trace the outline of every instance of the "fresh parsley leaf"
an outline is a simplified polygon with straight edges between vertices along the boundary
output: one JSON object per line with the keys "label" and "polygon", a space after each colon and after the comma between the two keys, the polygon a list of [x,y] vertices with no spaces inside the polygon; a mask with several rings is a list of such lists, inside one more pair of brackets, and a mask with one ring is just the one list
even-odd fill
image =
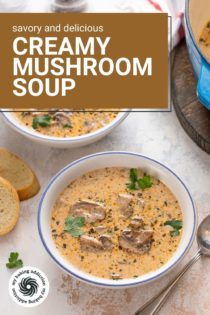
{"label": "fresh parsley leaf", "polygon": [[76,238],[84,234],[84,232],[82,230],[78,229],[74,229],[70,231],[69,232],[72,236]]}
{"label": "fresh parsley leaf", "polygon": [[183,224],[181,220],[170,220],[172,221],[167,221],[163,224],[166,225],[173,227],[174,229],[178,229],[178,230],[182,228],[183,226]]}
{"label": "fresh parsley leaf", "polygon": [[144,190],[144,189],[152,187],[153,182],[152,184],[151,178],[150,176],[145,174],[142,178],[138,178],[137,169],[133,168],[130,171],[130,181],[131,181],[128,185],[127,183],[127,188],[130,190],[136,190],[140,189]]}
{"label": "fresh parsley leaf", "polygon": [[62,128],[69,129],[67,128],[72,128],[71,124],[66,124],[62,126],[64,127]]}
{"label": "fresh parsley leaf", "polygon": [[44,115],[33,118],[32,126],[35,130],[36,128],[37,130],[38,126],[45,127],[49,126],[51,122],[51,118],[52,120],[51,116],[50,116],[46,114]]}
{"label": "fresh parsley leaf", "polygon": [[72,227],[80,227],[84,226],[85,222],[85,218],[83,217],[68,217],[66,221],[66,223]]}
{"label": "fresh parsley leaf", "polygon": [[128,183],[130,184],[126,184],[128,189],[131,190],[137,190],[138,188],[136,185],[136,183]]}
{"label": "fresh parsley leaf", "polygon": [[85,233],[79,228],[83,226],[84,226],[85,222],[85,218],[83,217],[67,217],[66,221],[65,222],[65,227],[64,231],[69,233],[70,234],[74,237],[78,237]]}
{"label": "fresh parsley leaf", "polygon": [[151,178],[149,175],[144,175],[142,178],[138,179],[138,183],[140,188],[143,190],[146,190],[144,189],[148,188],[152,187],[152,183]]}
{"label": "fresh parsley leaf", "polygon": [[130,177],[131,183],[136,183],[138,181],[138,177],[137,170],[136,168],[131,168],[130,171]]}
{"label": "fresh parsley leaf", "polygon": [[168,221],[167,221],[163,224],[166,226],[170,226],[175,230],[170,231],[170,235],[174,237],[174,236],[178,236],[180,233],[180,228],[181,230],[183,226],[183,222],[180,220],[170,220]]}
{"label": "fresh parsley leaf", "polygon": [[21,268],[23,265],[23,261],[20,259],[18,259],[19,255],[17,252],[12,252],[11,251],[10,256],[8,259],[8,263],[6,263],[6,267],[10,269],[15,268]]}
{"label": "fresh parsley leaf", "polygon": [[138,189],[137,185],[138,177],[137,173],[137,169],[133,168],[131,168],[130,171],[130,183],[126,184],[128,189],[130,190],[134,190]]}
{"label": "fresh parsley leaf", "polygon": [[180,234],[180,231],[176,229],[172,230],[174,231],[170,231],[170,234],[172,237],[177,236]]}

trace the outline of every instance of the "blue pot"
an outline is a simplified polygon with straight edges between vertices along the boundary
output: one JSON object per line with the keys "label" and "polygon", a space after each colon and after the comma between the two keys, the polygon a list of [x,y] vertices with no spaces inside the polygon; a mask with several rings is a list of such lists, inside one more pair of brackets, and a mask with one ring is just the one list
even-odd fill
{"label": "blue pot", "polygon": [[[210,64],[203,54],[196,41],[193,32],[190,21],[190,13],[189,15],[190,1],[192,0],[186,0],[185,17],[185,27],[186,41],[188,49],[190,59],[195,73],[198,81],[197,84],[197,94],[198,98],[203,105],[208,109],[210,110]],[[209,13],[209,19],[210,17],[210,11]],[[206,20],[203,26],[205,26]]]}

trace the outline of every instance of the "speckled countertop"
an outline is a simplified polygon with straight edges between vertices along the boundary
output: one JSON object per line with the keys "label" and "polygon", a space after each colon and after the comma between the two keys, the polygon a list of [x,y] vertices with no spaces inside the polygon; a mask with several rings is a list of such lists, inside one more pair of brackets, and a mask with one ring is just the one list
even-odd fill
{"label": "speckled countertop", "polygon": [[[54,264],[45,251],[38,236],[37,225],[37,206],[41,195],[41,191],[36,197],[21,204],[21,216],[18,224],[13,232],[0,239],[0,315],[44,315],[48,314],[55,315],[59,314],[66,315],[132,315],[137,308],[161,289],[171,279],[193,254],[196,249],[196,242],[181,264],[172,272],[160,280],[146,286],[129,289],[113,290],[97,288],[79,282],[66,275]],[[101,141],[87,147],[69,150],[60,150],[38,145],[17,134],[0,120],[0,146],[6,147],[26,160],[35,171],[40,181],[43,190],[51,177],[64,166],[74,160],[88,154],[108,150],[120,150],[135,151],[151,157],[158,160],[174,170],[184,181],[190,190],[197,206],[199,223],[210,211],[210,156],[200,150],[185,133],[180,125],[174,112],[170,113],[133,113],[111,134]],[[199,261],[184,277],[161,311],[160,315],[210,315],[210,259],[205,258]],[[15,304],[10,298],[8,292],[8,283],[11,273],[5,266],[9,253],[14,250],[20,253],[25,265],[32,265],[38,267],[46,273],[50,282],[50,292],[46,301],[41,305],[31,309],[25,309]],[[35,11],[47,10],[48,0],[31,1]],[[109,1],[103,1],[105,11]]]}
{"label": "speckled countertop", "polygon": [[[1,298],[0,309],[0,315],[23,315],[27,314],[34,315],[58,314],[67,315],[130,315],[149,298],[159,291],[178,271],[194,252],[196,248],[196,241],[182,263],[171,273],[159,281],[147,286],[129,289],[113,290],[97,288],[81,283],[64,274],[52,261],[44,250],[38,235],[36,220],[37,216],[37,207],[41,193],[38,196],[21,204],[21,215],[18,225],[12,233],[0,239],[0,294]],[[133,113],[111,134],[99,142],[83,148],[70,150],[65,149],[61,150],[41,146],[26,139],[12,130],[1,121],[0,126],[0,146],[4,146],[13,151],[30,163],[31,167],[35,170],[43,189],[51,177],[64,166],[74,160],[90,153],[107,150],[120,150],[135,151],[149,156],[162,162],[174,170],[185,182],[193,195],[197,207],[199,221],[210,212],[210,156],[200,150],[183,131],[174,112],[170,113]],[[9,254],[13,250],[20,252],[25,265],[34,265],[46,273],[50,281],[50,292],[48,298],[43,304],[32,309],[25,309],[17,305],[10,299],[7,288],[11,272],[5,268],[5,263]],[[160,314],[165,315],[206,315],[210,314],[209,300],[210,296],[210,260],[206,258],[198,262],[184,277],[173,294],[169,299]]]}

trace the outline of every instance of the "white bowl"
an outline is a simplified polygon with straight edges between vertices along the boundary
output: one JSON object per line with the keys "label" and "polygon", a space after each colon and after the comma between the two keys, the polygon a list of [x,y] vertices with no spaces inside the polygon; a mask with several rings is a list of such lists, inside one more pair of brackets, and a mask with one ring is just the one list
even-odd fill
{"label": "white bowl", "polygon": [[130,112],[130,109],[126,109],[122,113],[121,111],[113,121],[101,128],[91,133],[80,136],[64,138],[65,137],[54,137],[41,134],[29,127],[28,127],[21,123],[19,119],[15,116],[13,112],[9,111],[2,110],[1,114],[5,122],[10,126],[16,131],[21,134],[34,141],[48,145],[52,147],[65,148],[72,148],[84,146],[90,144],[99,140],[111,132],[115,128],[127,117]]}
{"label": "white bowl", "polygon": [[[193,241],[196,229],[196,210],[191,196],[186,186],[178,176],[168,168],[162,164],[154,160],[136,153],[126,152],[117,152],[106,152],[90,155],[82,158],[68,165],[52,178],[45,190],[40,201],[38,213],[38,227],[40,236],[43,244],[48,253],[57,265],[70,275],[78,279],[94,285],[116,288],[133,286],[147,283],[157,279],[164,275],[177,265],[183,258],[191,246]],[[78,269],[64,258],[59,252],[51,236],[51,232],[50,225],[52,208],[58,196],[67,186],[70,182],[87,172],[104,167],[116,167],[139,168],[159,179],[169,187],[176,197],[181,207],[183,215],[183,233],[182,238],[178,247],[172,258],[164,265],[160,268],[156,270],[143,275],[137,278],[118,280],[103,279],[86,273]]]}

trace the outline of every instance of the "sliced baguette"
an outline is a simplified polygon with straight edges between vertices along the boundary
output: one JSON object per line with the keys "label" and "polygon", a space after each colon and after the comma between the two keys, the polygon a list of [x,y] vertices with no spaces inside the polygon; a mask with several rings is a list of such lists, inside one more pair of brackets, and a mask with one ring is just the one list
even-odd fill
{"label": "sliced baguette", "polygon": [[20,213],[20,203],[18,195],[14,187],[6,180],[0,177],[0,236],[4,235],[11,231],[15,226],[18,220]]}
{"label": "sliced baguette", "polygon": [[0,176],[6,179],[7,180],[13,185],[17,192],[20,200],[25,200],[30,198],[37,194],[40,188],[39,182],[38,181],[35,175],[31,169],[30,169],[26,163],[14,154],[3,148],[0,148]]}

